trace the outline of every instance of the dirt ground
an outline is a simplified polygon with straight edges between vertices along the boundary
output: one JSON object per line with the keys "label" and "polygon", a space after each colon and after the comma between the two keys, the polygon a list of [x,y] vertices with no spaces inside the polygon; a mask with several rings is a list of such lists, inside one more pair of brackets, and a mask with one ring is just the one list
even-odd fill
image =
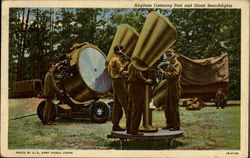
{"label": "dirt ground", "polygon": [[[114,149],[120,149],[120,144],[119,139],[108,139],[107,135],[111,133],[111,129],[112,125],[110,121],[103,124],[97,124],[81,120],[67,120],[58,118],[56,121],[56,125],[50,126],[43,126],[37,115],[32,115],[36,113],[36,109],[41,100],[36,98],[31,98],[27,99],[9,99],[9,118],[8,141],[8,145],[9,149],[77,149],[101,149],[105,150]],[[224,109],[217,109],[214,107],[206,107],[198,111],[188,111],[183,107],[180,108],[181,129],[184,133],[183,137],[175,139],[172,146],[168,146],[168,142],[165,140],[149,141],[138,141],[130,140],[126,143],[125,150],[162,150],[166,149],[173,150],[210,150],[233,149],[240,149],[240,106],[231,106]],[[153,111],[153,125],[157,127],[161,127],[165,126],[165,120],[163,111]],[[31,116],[13,120],[13,118],[16,118],[30,114]],[[123,117],[120,124],[125,127],[125,118]]]}

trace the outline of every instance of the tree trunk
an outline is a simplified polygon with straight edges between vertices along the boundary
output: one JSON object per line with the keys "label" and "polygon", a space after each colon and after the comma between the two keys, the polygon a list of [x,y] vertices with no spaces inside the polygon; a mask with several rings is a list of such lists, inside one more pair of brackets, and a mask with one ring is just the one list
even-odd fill
{"label": "tree trunk", "polygon": [[36,23],[35,30],[36,37],[35,39],[36,43],[35,41],[36,45],[36,51],[34,52],[33,61],[32,76],[33,78],[37,78],[38,77],[40,72],[39,71],[40,66],[39,63],[40,58],[39,60],[40,46],[40,42],[42,41],[39,41],[40,31],[40,27],[39,29],[40,24],[39,15],[39,11],[37,7],[36,12],[36,20],[34,21],[36,21],[35,25]]}
{"label": "tree trunk", "polygon": [[24,32],[23,34],[24,30],[24,22],[25,10],[26,9],[22,8],[22,19],[20,29],[20,34],[19,45],[19,49],[18,64],[18,68],[17,81],[19,81],[23,79],[23,60],[24,56],[23,51],[24,53],[23,48],[23,38]]}
{"label": "tree trunk", "polygon": [[36,63],[36,78],[42,78],[42,66],[43,68],[42,61],[42,56],[44,48],[44,42],[43,37],[40,37],[43,31],[46,31],[44,30],[43,29],[42,23],[43,21],[42,17],[40,20],[39,10],[37,8],[37,30],[36,28],[37,34],[36,32],[37,38],[37,46]]}
{"label": "tree trunk", "polygon": [[18,71],[17,80],[19,81],[24,79],[24,58],[25,50],[27,46],[26,45],[26,37],[28,25],[30,10],[29,8],[27,14],[26,18],[26,22],[24,23],[25,12],[25,8],[23,8],[22,11],[23,11],[22,16],[22,20],[21,24],[20,33],[21,34],[20,37],[19,49],[20,53],[18,57]]}
{"label": "tree trunk", "polygon": [[[53,18],[54,10],[53,12],[51,8],[50,10],[50,31],[54,30],[53,29],[53,20],[54,16]],[[50,45],[49,54],[52,54],[53,50],[53,41],[50,41]]]}

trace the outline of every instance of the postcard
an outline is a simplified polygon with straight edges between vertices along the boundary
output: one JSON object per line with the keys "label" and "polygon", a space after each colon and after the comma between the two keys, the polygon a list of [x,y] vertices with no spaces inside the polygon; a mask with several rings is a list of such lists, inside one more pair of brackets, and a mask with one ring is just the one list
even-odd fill
{"label": "postcard", "polygon": [[193,157],[248,157],[248,153],[249,55],[249,2],[245,0],[228,0],[224,1],[210,0],[165,1],[161,0],[150,1],[146,0],[79,0],[72,1],[64,0],[52,1],[42,0],[38,1],[30,0],[5,0],[2,2],[1,59],[1,157]]}

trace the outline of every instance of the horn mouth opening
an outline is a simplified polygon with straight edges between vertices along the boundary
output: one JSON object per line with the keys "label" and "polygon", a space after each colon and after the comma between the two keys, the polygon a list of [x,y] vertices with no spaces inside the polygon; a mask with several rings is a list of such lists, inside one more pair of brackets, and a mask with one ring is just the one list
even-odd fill
{"label": "horn mouth opening", "polygon": [[150,14],[154,15],[160,18],[167,23],[172,30],[173,30],[175,38],[177,39],[178,33],[177,35],[177,31],[174,25],[173,24],[168,18],[161,14],[154,11],[151,11]]}

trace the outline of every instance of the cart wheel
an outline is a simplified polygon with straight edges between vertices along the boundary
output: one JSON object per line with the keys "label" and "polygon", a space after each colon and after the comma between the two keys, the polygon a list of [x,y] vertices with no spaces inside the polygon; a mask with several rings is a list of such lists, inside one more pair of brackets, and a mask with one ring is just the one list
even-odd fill
{"label": "cart wheel", "polygon": [[[43,121],[43,115],[46,101],[42,101],[38,106],[37,110],[37,114],[40,120]],[[50,121],[55,121],[56,117],[57,109],[56,111],[56,106],[52,106],[51,112],[50,115]]]}
{"label": "cart wheel", "polygon": [[107,120],[109,116],[110,110],[108,106],[105,103],[101,102],[96,102],[92,104],[90,108],[90,113],[91,121],[95,122],[96,123],[105,123]]}

